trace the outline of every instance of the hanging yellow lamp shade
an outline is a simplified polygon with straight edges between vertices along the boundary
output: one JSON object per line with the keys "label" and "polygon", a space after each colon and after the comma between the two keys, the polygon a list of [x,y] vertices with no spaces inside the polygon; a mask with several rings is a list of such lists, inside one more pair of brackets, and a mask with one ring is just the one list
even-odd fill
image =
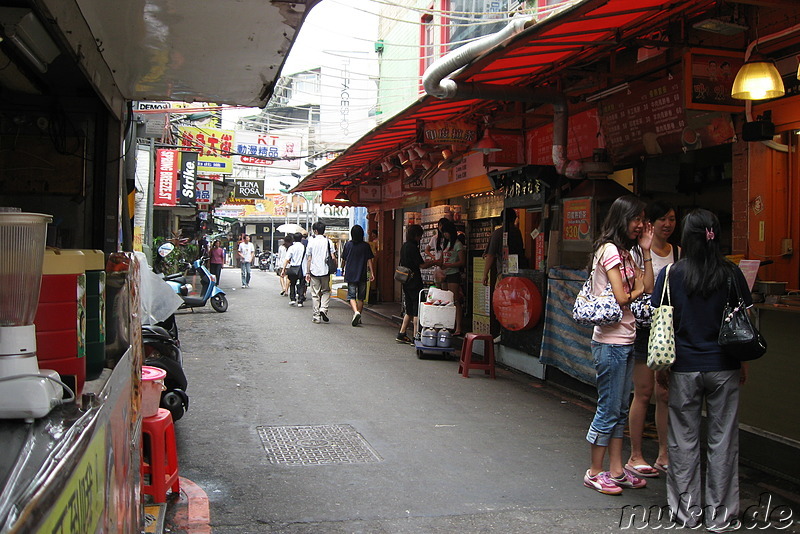
{"label": "hanging yellow lamp shade", "polygon": [[778,71],[773,62],[768,60],[755,60],[746,62],[738,72],[733,83],[731,94],[732,98],[744,100],[762,100],[780,97],[785,94],[784,84]]}

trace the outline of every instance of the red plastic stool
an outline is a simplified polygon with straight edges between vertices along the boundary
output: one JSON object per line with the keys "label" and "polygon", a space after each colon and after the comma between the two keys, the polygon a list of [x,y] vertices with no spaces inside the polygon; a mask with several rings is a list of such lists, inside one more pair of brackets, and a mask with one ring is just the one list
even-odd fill
{"label": "red plastic stool", "polygon": [[[170,412],[159,407],[157,415],[142,419],[142,451],[141,462],[142,492],[151,495],[156,503],[162,503],[166,501],[167,489],[171,487],[173,492],[180,492],[178,473],[178,459],[173,421]],[[145,482],[145,475],[149,475],[149,484]]]}
{"label": "red plastic stool", "polygon": [[[485,374],[489,374],[494,380],[495,376],[495,358],[493,344],[493,336],[486,334],[466,333],[461,352],[458,372],[465,378],[469,378],[469,373],[470,369],[484,370]],[[473,341],[483,341],[484,347],[484,353],[483,360],[476,362],[472,362],[473,350]]]}

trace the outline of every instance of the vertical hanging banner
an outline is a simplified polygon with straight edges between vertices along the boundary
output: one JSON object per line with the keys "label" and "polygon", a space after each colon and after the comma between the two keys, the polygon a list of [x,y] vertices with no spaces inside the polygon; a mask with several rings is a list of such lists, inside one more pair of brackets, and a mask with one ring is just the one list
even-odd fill
{"label": "vertical hanging banner", "polygon": [[154,206],[176,206],[176,187],[178,166],[178,151],[171,149],[157,149],[156,154],[154,201]]}
{"label": "vertical hanging banner", "polygon": [[196,195],[197,171],[198,154],[195,152],[181,152],[181,170],[179,174],[179,185],[177,195],[179,205],[193,207],[197,206]]}

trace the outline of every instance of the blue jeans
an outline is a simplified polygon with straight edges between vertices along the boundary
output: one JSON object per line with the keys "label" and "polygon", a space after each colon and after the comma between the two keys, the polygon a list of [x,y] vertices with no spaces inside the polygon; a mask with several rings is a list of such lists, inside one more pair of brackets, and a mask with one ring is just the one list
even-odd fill
{"label": "blue jeans", "polygon": [[627,421],[632,384],[632,376],[634,363],[633,354],[633,345],[627,345],[605,344],[592,341],[592,354],[597,377],[598,398],[596,412],[586,437],[587,441],[597,446],[608,446],[611,438],[622,438]]}
{"label": "blue jeans", "polygon": [[241,269],[241,273],[242,285],[248,285],[251,277],[251,262],[241,262],[240,265]]}

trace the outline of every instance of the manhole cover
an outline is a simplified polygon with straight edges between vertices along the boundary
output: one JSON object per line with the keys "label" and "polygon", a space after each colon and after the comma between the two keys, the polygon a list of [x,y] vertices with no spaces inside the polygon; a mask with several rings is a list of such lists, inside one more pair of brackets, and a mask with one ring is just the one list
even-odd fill
{"label": "manhole cover", "polygon": [[316,425],[312,426],[257,426],[258,432],[270,463],[286,465],[321,465],[367,463],[374,463],[382,460],[363,437],[351,425]]}

